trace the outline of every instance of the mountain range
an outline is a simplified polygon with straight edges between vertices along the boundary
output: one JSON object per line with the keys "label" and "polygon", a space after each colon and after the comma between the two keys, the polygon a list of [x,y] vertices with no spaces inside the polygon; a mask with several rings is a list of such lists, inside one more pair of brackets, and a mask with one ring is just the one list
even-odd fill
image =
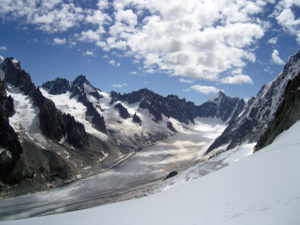
{"label": "mountain range", "polygon": [[[147,89],[143,89],[126,94],[114,92],[107,93],[93,86],[84,76],[80,75],[72,81],[60,78],[46,82],[40,87],[36,87],[31,80],[30,75],[21,68],[20,62],[13,58],[6,58],[0,65],[0,185],[2,197],[12,196],[59,186],[95,174],[113,167],[124,161],[133,154],[168,138],[179,135],[182,130],[195,126],[198,119],[215,118],[226,127],[221,135],[212,142],[207,142],[206,154],[210,156],[222,151],[229,150],[245,142],[258,142],[258,147],[272,142],[272,138],[286,128],[281,122],[286,117],[291,124],[297,119],[299,104],[298,83],[300,67],[300,51],[289,59],[282,72],[269,84],[264,85],[256,97],[252,97],[247,103],[242,99],[235,97],[229,97],[220,92],[203,104],[198,106],[175,95],[161,96]],[[276,127],[276,133],[269,127]]]}

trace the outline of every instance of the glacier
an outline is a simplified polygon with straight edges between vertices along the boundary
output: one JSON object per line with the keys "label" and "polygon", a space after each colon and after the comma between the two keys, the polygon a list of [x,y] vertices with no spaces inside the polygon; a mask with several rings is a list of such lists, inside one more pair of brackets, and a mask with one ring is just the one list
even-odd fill
{"label": "glacier", "polygon": [[[299,153],[300,143],[298,136],[300,129],[300,120],[288,130],[279,135],[273,143],[260,151],[211,174],[187,181],[182,181],[180,185],[171,186],[168,190],[145,197],[73,212],[13,221],[3,221],[1,225],[29,225],[42,224],[46,225],[55,224],[76,225],[87,223],[91,225],[101,223],[109,225],[117,224],[122,225],[146,224],[180,225],[184,224],[241,225],[263,224],[268,225],[296,225],[300,224],[299,210],[300,206],[300,174]],[[235,154],[235,160],[230,161],[237,161],[238,154]],[[250,154],[245,154],[239,154],[244,157]]]}

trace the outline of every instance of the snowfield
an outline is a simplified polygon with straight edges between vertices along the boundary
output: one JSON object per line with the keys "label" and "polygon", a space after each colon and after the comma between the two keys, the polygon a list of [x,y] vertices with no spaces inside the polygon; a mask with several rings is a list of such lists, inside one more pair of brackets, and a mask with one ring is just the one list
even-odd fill
{"label": "snowfield", "polygon": [[[4,222],[0,224],[21,225],[41,225],[60,224],[69,225],[95,224],[116,225],[154,225],[202,225],[251,225],[255,224],[272,225],[300,225],[300,210],[300,141],[298,137],[300,132],[300,120],[289,129],[279,136],[273,144],[252,155],[229,166],[208,175],[173,187],[166,191],[142,198],[117,203],[84,210],[67,213],[21,220]],[[234,154],[231,160],[236,161],[238,154]],[[244,156],[250,152],[242,150]]]}

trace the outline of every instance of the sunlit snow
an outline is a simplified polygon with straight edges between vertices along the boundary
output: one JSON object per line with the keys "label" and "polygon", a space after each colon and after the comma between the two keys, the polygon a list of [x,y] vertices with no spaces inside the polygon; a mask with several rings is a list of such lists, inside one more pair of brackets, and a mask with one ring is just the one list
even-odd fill
{"label": "sunlit snow", "polygon": [[101,223],[109,225],[117,224],[122,225],[146,224],[180,225],[184,224],[227,225],[251,225],[255,224],[274,225],[296,225],[300,224],[299,210],[300,206],[300,166],[299,162],[300,154],[300,142],[296,136],[300,131],[300,122],[297,123],[277,138],[274,143],[249,157],[214,173],[175,187],[163,192],[139,199],[68,213],[16,221],[3,222],[3,224],[19,225],[50,224],[97,224]]}

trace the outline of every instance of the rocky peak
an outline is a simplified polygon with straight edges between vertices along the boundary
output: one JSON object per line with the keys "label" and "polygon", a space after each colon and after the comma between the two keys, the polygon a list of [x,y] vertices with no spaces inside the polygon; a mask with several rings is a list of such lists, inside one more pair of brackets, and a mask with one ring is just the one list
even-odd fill
{"label": "rocky peak", "polygon": [[80,95],[84,95],[88,94],[93,96],[94,97],[99,100],[99,99],[103,97],[98,93],[98,89],[93,86],[87,79],[86,76],[82,75],[79,75],[71,84],[72,97],[73,96]]}
{"label": "rocky peak", "polygon": [[219,92],[214,99],[205,103],[200,106],[196,106],[193,102],[188,102],[184,99],[180,99],[177,95],[169,95],[166,97],[161,96],[147,89],[140,89],[139,91],[135,91],[128,94],[120,94],[115,92],[111,92],[111,104],[117,101],[122,101],[127,102],[131,104],[139,102],[139,108],[143,109],[147,109],[154,117],[154,121],[158,122],[162,119],[162,115],[165,115],[167,117],[172,117],[184,123],[194,122],[194,120],[197,116],[202,117],[215,117],[220,118],[224,121],[229,121],[235,116],[236,116],[242,111],[245,104],[244,100],[236,98],[227,97],[223,92]]}
{"label": "rocky peak", "polygon": [[206,102],[201,105],[200,107],[201,117],[214,117],[222,119],[224,122],[228,122],[232,120],[234,118],[243,110],[245,105],[245,101],[242,99],[235,97],[229,97],[225,95],[222,91],[219,91],[218,93]]}
{"label": "rocky peak", "polygon": [[98,93],[98,89],[91,85],[90,83],[84,75],[80,75],[72,82],[67,81],[69,80],[58,78],[53,81],[46,82],[41,86],[44,88],[51,94],[57,95],[65,93],[70,90],[71,94],[70,97],[75,98],[80,102],[87,108],[86,113],[86,119],[92,123],[94,128],[102,132],[106,133],[106,127],[104,119],[89,100],[89,97],[92,96],[98,100],[103,97]]}
{"label": "rocky peak", "polygon": [[218,147],[224,145],[228,143],[227,150],[233,148],[238,145],[246,141],[253,142],[257,142],[262,135],[266,130],[268,123],[272,120],[277,109],[279,105],[283,98],[286,87],[289,81],[293,79],[299,73],[300,69],[300,51],[293,55],[289,60],[284,67],[283,71],[271,82],[263,86],[257,95],[257,96],[250,99],[242,113],[232,121],[229,125],[219,137],[215,140],[213,144],[209,147],[208,152]]}
{"label": "rocky peak", "polygon": [[71,90],[71,86],[69,81],[65,79],[61,78],[57,78],[53,81],[49,81],[43,84],[42,87],[48,90],[49,93],[53,95],[57,95],[66,93],[66,92]]}
{"label": "rocky peak", "polygon": [[218,91],[218,93],[209,99],[208,102],[212,102],[217,104],[217,103],[221,102],[223,98],[227,97],[223,91]]}
{"label": "rocky peak", "polygon": [[34,90],[35,88],[31,80],[30,75],[23,70],[21,69],[20,62],[11,57],[12,58],[7,58],[1,63],[0,68],[4,73],[5,75],[4,80],[9,83],[15,86],[20,88],[20,90],[27,94]]}
{"label": "rocky peak", "polygon": [[69,144],[73,145],[75,147],[82,148],[83,145],[78,146],[86,141],[86,134],[83,125],[76,122],[73,116],[64,114],[57,109],[54,103],[50,100],[44,97],[40,91],[32,82],[29,74],[23,70],[18,62],[14,62],[14,58],[8,58],[1,64],[1,68],[5,74],[5,81],[19,88],[24,94],[29,96],[33,101],[34,105],[36,105],[39,109],[39,113],[40,127],[44,135],[49,138],[57,142],[61,140],[63,137],[67,136]]}
{"label": "rocky peak", "polygon": [[73,88],[75,86],[77,86],[83,88],[83,85],[86,84],[90,84],[85,75],[79,75],[79,77],[78,75],[72,83]]}

